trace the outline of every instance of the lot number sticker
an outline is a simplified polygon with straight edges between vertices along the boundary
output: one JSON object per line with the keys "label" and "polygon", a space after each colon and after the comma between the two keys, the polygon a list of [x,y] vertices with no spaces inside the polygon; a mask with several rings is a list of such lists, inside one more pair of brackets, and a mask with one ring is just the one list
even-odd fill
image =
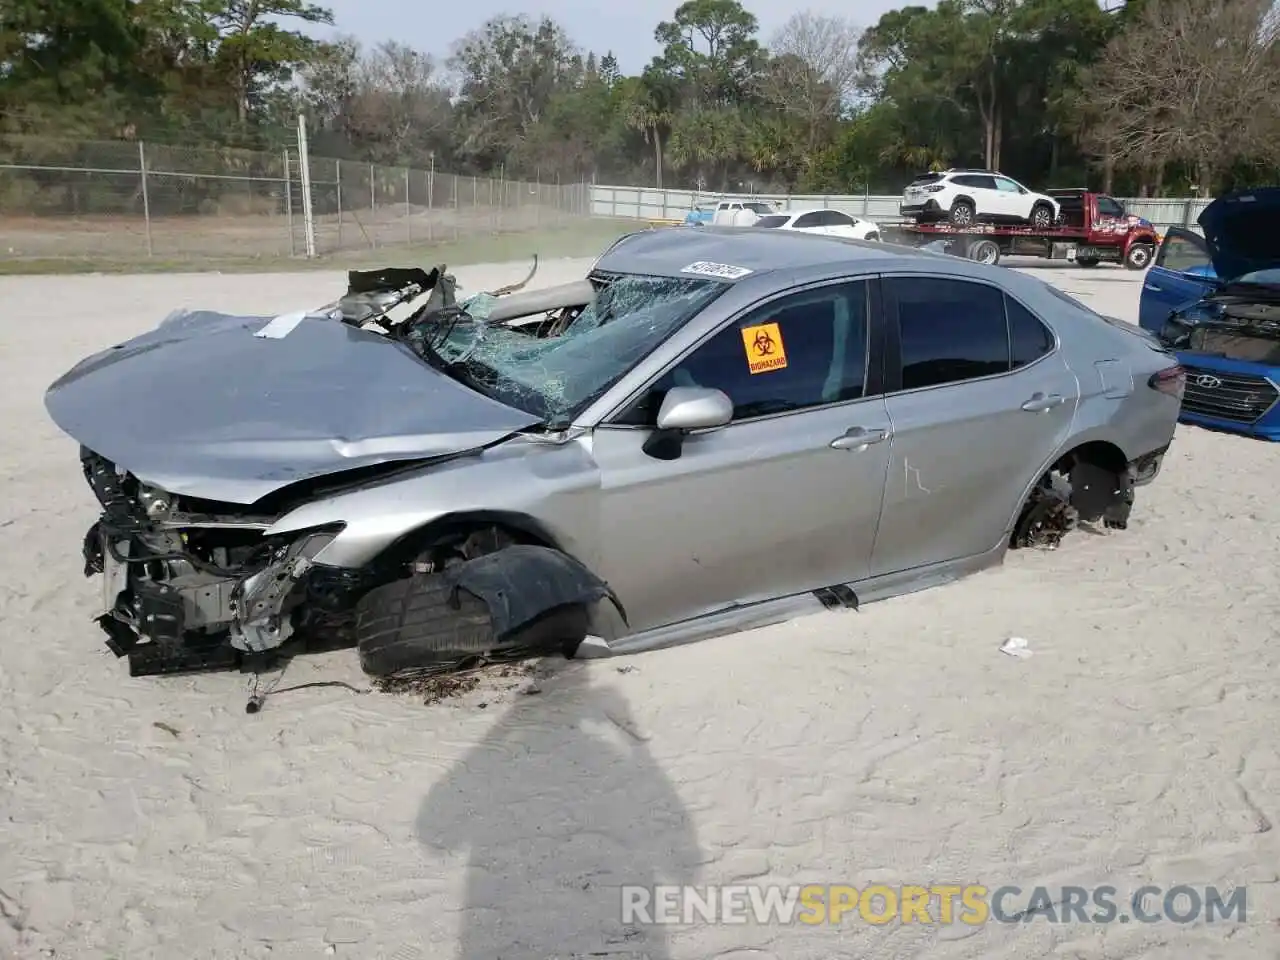
{"label": "lot number sticker", "polygon": [[738,280],[752,272],[749,268],[712,262],[699,261],[690,264],[683,268],[680,272],[729,280]]}
{"label": "lot number sticker", "polygon": [[741,332],[748,363],[749,373],[755,374],[784,369],[787,365],[785,348],[778,323],[771,322],[744,328]]}

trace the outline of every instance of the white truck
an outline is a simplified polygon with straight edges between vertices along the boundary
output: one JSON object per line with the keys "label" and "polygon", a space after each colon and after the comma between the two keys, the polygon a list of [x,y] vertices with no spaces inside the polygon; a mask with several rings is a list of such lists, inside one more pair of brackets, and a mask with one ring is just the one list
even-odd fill
{"label": "white truck", "polygon": [[752,226],[759,217],[777,213],[778,205],[770,201],[735,198],[727,198],[716,201],[706,201],[695,204],[693,209],[686,217],[685,225]]}

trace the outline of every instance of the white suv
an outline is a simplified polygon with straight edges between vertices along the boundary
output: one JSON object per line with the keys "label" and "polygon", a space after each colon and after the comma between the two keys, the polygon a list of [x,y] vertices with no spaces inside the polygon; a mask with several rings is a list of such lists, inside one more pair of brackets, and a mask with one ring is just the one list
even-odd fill
{"label": "white suv", "polygon": [[1059,203],[1050,196],[1034,192],[1008,177],[992,171],[952,169],[918,176],[904,191],[899,213],[919,221],[948,219],[957,226],[967,226],[980,222],[1024,225],[1028,224],[1041,229],[1051,228],[1058,220],[1060,212]]}

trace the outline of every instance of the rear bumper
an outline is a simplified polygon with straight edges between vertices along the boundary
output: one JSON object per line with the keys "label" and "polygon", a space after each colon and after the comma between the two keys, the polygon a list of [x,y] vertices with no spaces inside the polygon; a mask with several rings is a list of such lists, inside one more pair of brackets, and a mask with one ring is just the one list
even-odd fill
{"label": "rear bumper", "polygon": [[1163,464],[1163,460],[1172,444],[1166,444],[1165,446],[1137,458],[1129,464],[1132,486],[1137,487],[1151,483],[1159,474]]}
{"label": "rear bumper", "polygon": [[904,202],[900,204],[900,215],[906,217],[942,217],[946,215],[946,211],[942,209],[936,200],[931,199],[920,202]]}

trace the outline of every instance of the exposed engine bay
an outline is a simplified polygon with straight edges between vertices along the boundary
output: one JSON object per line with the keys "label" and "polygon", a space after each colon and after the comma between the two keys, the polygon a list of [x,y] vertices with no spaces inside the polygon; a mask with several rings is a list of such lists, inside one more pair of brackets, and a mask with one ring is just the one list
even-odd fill
{"label": "exposed engine bay", "polygon": [[1227,359],[1280,365],[1280,288],[1241,284],[1228,286],[1224,291],[1206,298],[1170,317],[1160,337],[1165,345],[1174,349],[1206,354]]}
{"label": "exposed engine bay", "polygon": [[[315,563],[315,556],[338,535],[342,523],[272,537],[265,532],[290,511],[317,498],[359,488],[432,463],[432,459],[386,463],[292,484],[248,507],[175,494],[149,486],[94,451],[81,446],[81,468],[103,511],[83,540],[84,574],[103,576],[101,626],[115,655],[129,657],[131,675],[232,668],[267,659],[291,640],[305,638],[309,646],[350,646],[353,604],[371,588],[410,572],[421,574],[456,567],[509,546],[495,531],[473,531],[387,555],[360,569]],[[507,326],[535,340],[561,334],[591,300],[596,288],[589,281],[521,294],[536,272],[538,261],[521,282],[457,302],[455,279],[442,264],[430,271],[414,268],[350,272],[347,294],[315,315],[402,341],[430,365],[443,365],[434,345],[458,322]]]}
{"label": "exposed engine bay", "polygon": [[[537,272],[536,256],[532,270],[522,281],[457,302],[457,281],[444,264],[427,271],[417,268],[388,268],[371,271],[350,271],[348,293],[323,311],[351,326],[374,330],[407,343],[430,360],[435,343],[447,338],[457,321],[464,319],[487,326],[502,326],[538,338],[559,336],[594,298],[597,287],[587,280],[521,293]],[[402,305],[411,308],[401,317],[393,314]]]}

